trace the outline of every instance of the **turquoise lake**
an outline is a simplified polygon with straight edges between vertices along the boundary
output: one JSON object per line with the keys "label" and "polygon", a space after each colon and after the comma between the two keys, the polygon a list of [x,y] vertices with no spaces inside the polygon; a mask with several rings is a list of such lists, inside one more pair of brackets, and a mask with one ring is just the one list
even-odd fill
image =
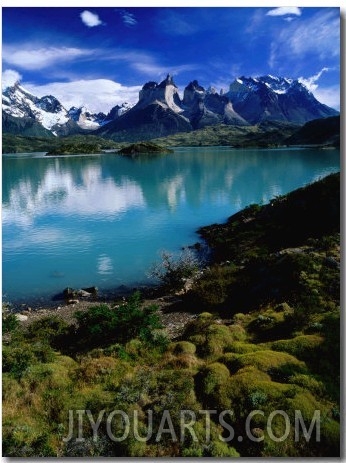
{"label": "turquoise lake", "polygon": [[42,301],[51,298],[68,286],[78,288],[96,285],[102,291],[114,291],[121,285],[132,286],[149,284],[148,272],[153,263],[158,262],[162,249],[175,253],[199,240],[196,230],[201,226],[224,221],[232,214],[252,203],[266,203],[274,197],[288,192],[340,169],[340,150],[284,149],[270,149],[237,150],[224,147],[206,148],[176,148],[172,155],[131,159],[112,154],[59,157],[45,157],[44,153],[13,155],[3,155],[2,256],[3,262],[3,299],[14,303]]}

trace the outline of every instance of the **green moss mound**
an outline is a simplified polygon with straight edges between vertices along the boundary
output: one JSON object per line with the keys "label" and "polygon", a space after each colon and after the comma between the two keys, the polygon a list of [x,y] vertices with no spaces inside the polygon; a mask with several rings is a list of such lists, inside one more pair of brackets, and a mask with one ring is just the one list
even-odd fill
{"label": "green moss mound", "polygon": [[170,351],[174,354],[195,354],[196,352],[196,347],[193,343],[186,341],[180,341],[178,342],[172,343],[169,348],[169,352]]}
{"label": "green moss mound", "polygon": [[277,352],[269,350],[262,350],[260,351],[234,356],[229,363],[230,372],[235,372],[246,366],[254,366],[258,369],[267,373],[271,372],[271,373],[283,367],[292,367],[293,370],[301,371],[306,369],[305,363],[301,361],[289,354],[284,352]]}
{"label": "green moss mound", "polygon": [[275,351],[279,351],[288,353],[300,359],[305,361],[309,361],[319,353],[319,348],[324,341],[323,337],[319,335],[301,335],[294,338],[285,340],[279,340],[271,343],[271,349]]}

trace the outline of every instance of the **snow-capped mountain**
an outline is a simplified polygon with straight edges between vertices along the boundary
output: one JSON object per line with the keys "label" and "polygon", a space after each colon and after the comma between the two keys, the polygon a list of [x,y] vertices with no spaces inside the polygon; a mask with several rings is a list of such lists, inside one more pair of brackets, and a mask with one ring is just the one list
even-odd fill
{"label": "snow-capped mountain", "polygon": [[134,106],[127,102],[125,102],[120,105],[117,105],[112,108],[107,115],[105,119],[105,123],[109,122],[116,119],[122,115]]}
{"label": "snow-capped mountain", "polygon": [[242,126],[259,124],[265,121],[276,121],[293,123],[301,125],[311,120],[338,115],[337,111],[317,101],[313,94],[298,80],[268,75],[260,77],[238,77],[231,83],[227,92],[222,91],[218,92],[213,88],[205,89],[195,79],[184,88],[183,98],[179,97],[178,89],[171,75],[167,76],[161,83],[150,81],[142,86],[137,104],[132,106],[127,103],[113,107],[108,114],[100,113],[94,114],[84,106],[66,110],[56,98],[51,95],[40,98],[33,95],[17,83],[3,92],[3,132],[48,135],[52,133],[57,136],[92,131],[96,134],[121,141],[134,141],[166,136],[174,133],[190,131],[210,125],[225,124]]}
{"label": "snow-capped mountain", "polygon": [[70,118],[67,111],[55,97],[50,95],[39,98],[30,93],[16,82],[13,86],[6,88],[2,95],[2,105],[3,113],[5,113],[13,118],[30,119],[38,123],[44,128],[50,131],[55,135],[65,135],[69,133],[78,131],[78,127]]}
{"label": "snow-capped mountain", "polygon": [[225,96],[232,102],[234,110],[242,117],[251,124],[256,124],[266,120],[291,122],[301,124],[314,119],[327,117],[337,115],[337,111],[319,102],[309,90],[301,83],[297,80],[268,75],[256,78],[248,77],[240,77],[234,80]]}
{"label": "snow-capped mountain", "polygon": [[268,75],[254,78],[250,77],[240,77],[234,80],[226,93],[217,91],[213,88],[205,89],[195,79],[185,87],[183,99],[180,99],[177,87],[169,74],[161,83],[149,82],[145,84],[139,94],[139,100],[137,104],[120,117],[97,130],[97,134],[117,140],[125,140],[132,141],[160,137],[181,131],[190,131],[210,125],[225,124],[242,126],[253,125],[267,121],[276,121],[301,124],[314,119],[338,115],[337,111],[318,102],[314,96],[303,84],[296,80]]}
{"label": "snow-capped mountain", "polygon": [[84,106],[78,108],[74,106],[68,110],[68,114],[69,118],[76,122],[80,128],[87,130],[95,130],[101,126],[108,122],[105,114],[101,112],[96,114],[91,113],[88,109]]}
{"label": "snow-capped mountain", "polygon": [[95,114],[88,110],[86,106],[78,107],[73,107],[68,110],[53,96],[49,95],[39,98],[28,91],[17,82],[12,86],[6,88],[2,95],[3,125],[3,131],[12,133],[39,136],[46,136],[50,133],[56,136],[67,135],[74,133],[79,133],[85,131],[93,131],[106,124],[118,118],[131,108],[131,104],[125,103],[115,106],[107,115],[102,112]]}

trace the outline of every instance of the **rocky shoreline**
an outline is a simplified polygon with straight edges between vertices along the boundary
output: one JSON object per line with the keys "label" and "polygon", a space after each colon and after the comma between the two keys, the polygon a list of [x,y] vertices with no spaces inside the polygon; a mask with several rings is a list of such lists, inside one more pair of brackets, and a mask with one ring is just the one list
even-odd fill
{"label": "rocky shoreline", "polygon": [[[136,289],[124,288],[122,293],[94,294],[87,295],[80,293],[84,290],[74,290],[71,294],[67,294],[67,287],[64,291],[68,297],[60,300],[50,300],[45,303],[35,307],[35,304],[24,303],[16,305],[11,310],[23,326],[27,326],[37,320],[52,315],[59,317],[69,324],[77,323],[74,316],[77,311],[85,312],[91,307],[100,304],[105,304],[111,307],[115,307],[119,304],[127,300],[127,296],[133,293]],[[159,287],[143,287],[143,305],[156,305],[164,328],[169,339],[173,340],[179,338],[182,334],[186,325],[198,316],[190,311],[183,310],[183,301],[179,294],[163,294]],[[79,291],[81,296],[77,299]]]}

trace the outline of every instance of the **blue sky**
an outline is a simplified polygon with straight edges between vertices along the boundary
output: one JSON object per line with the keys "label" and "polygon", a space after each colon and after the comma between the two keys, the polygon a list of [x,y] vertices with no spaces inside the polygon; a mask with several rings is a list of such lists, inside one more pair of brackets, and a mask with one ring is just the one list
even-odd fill
{"label": "blue sky", "polygon": [[30,91],[39,96],[50,93],[59,98],[67,109],[71,106],[85,104],[93,111],[107,111],[116,104],[126,101],[136,103],[138,92],[146,81],[161,81],[170,72],[181,92],[191,80],[197,79],[202,86],[225,90],[237,76],[256,76],[268,74],[301,79],[322,103],[339,108],[340,81],[340,8],[316,7],[241,8],[237,7],[144,7],[140,8],[92,7],[3,7],[2,12],[2,28],[3,32],[2,53],[3,87],[17,79]]}

